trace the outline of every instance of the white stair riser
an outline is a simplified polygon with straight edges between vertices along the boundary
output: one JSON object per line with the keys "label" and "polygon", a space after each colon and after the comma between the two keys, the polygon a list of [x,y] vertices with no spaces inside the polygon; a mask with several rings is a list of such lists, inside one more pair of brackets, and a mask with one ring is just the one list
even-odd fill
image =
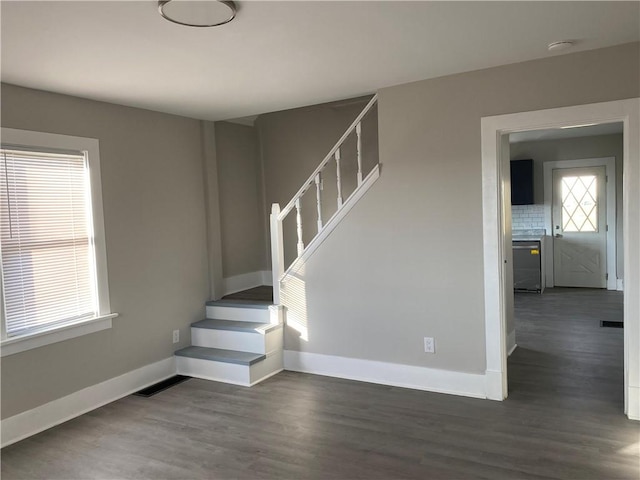
{"label": "white stair riser", "polygon": [[206,306],[206,316],[213,319],[241,321],[255,322],[270,323],[270,311],[266,309],[248,308],[236,307],[217,306]]}
{"label": "white stair riser", "polygon": [[250,367],[236,364],[187,357],[177,356],[176,360],[177,374],[210,380],[240,385],[246,386],[250,386]]}
{"label": "white stair riser", "polygon": [[250,366],[241,365],[208,360],[177,356],[176,360],[177,374],[183,375],[215,381],[245,386],[251,386],[283,370],[283,356],[282,351],[277,351],[267,356],[267,358]]}
{"label": "white stair riser", "polygon": [[250,375],[250,384],[254,385],[278,373],[284,369],[283,364],[283,350],[280,349],[267,355],[266,359],[251,366]]}
{"label": "white stair riser", "polygon": [[223,330],[197,328],[191,327],[191,344],[197,346],[233,350],[256,353],[267,353],[283,347],[283,331],[281,327],[264,334]]}

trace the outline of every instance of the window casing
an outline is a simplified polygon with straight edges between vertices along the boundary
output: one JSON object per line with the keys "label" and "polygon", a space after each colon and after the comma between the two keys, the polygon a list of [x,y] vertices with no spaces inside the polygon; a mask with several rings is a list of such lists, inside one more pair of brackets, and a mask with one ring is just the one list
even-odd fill
{"label": "window casing", "polygon": [[2,356],[108,328],[114,315],[110,310],[102,209],[98,141],[93,139],[2,128],[0,160],[0,225],[2,280]]}

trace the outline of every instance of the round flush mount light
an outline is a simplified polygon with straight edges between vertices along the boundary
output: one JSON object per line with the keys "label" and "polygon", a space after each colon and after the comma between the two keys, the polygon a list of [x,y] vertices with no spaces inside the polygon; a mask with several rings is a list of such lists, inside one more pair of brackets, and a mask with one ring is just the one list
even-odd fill
{"label": "round flush mount light", "polygon": [[573,41],[564,40],[566,41],[558,41],[548,44],[548,50],[554,52],[565,50],[570,48],[574,45]]}
{"label": "round flush mount light", "polygon": [[227,23],[234,19],[237,10],[234,1],[210,0],[158,0],[158,8],[160,15],[171,22],[186,26],[197,27],[210,27],[222,25]]}

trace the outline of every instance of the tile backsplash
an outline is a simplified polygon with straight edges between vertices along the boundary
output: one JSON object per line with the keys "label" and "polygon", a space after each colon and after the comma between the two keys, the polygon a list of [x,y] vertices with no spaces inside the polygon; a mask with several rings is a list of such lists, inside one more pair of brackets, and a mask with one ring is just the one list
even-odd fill
{"label": "tile backsplash", "polygon": [[545,229],[544,206],[545,205],[534,204],[530,205],[512,205],[512,230]]}

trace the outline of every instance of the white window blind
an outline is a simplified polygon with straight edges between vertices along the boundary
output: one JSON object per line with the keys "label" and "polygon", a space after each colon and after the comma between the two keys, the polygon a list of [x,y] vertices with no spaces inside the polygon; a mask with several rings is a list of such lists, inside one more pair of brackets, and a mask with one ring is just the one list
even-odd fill
{"label": "white window blind", "polygon": [[63,324],[72,323],[95,317],[98,311],[89,172],[85,155],[81,153],[64,153],[29,151],[5,148],[0,150],[0,192],[2,277],[4,298],[5,330],[7,338],[27,334]]}

